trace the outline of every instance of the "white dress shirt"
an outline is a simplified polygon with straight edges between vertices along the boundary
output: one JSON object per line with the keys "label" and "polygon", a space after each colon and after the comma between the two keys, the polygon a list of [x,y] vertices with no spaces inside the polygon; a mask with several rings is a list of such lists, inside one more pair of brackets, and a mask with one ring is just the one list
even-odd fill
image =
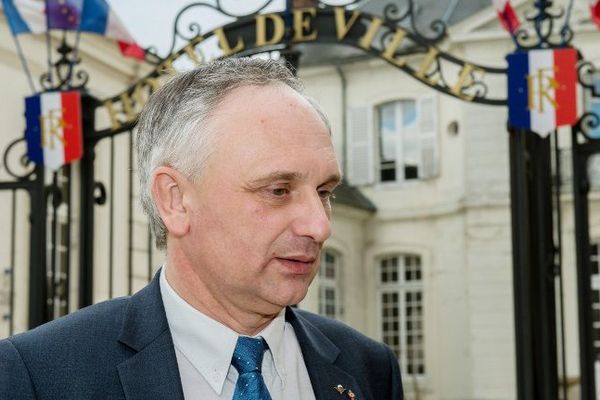
{"label": "white dress shirt", "polygon": [[[195,400],[232,399],[238,375],[237,370],[230,364],[239,334],[228,327],[202,313],[183,300],[169,284],[163,267],[160,278],[160,289],[168,323],[174,344],[185,400]],[[306,366],[293,328],[285,319],[285,308],[271,323],[255,336],[264,338],[270,348],[263,355],[262,372],[265,383],[273,400],[314,400],[315,398]]]}

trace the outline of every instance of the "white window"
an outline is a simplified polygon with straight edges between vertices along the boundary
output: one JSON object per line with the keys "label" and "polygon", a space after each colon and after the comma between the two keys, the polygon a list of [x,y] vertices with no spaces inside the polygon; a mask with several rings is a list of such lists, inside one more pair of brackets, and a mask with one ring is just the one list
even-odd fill
{"label": "white window", "polygon": [[431,178],[438,174],[438,162],[436,108],[435,96],[425,96],[420,98],[390,101],[376,106],[371,109],[364,107],[350,109],[348,121],[348,179],[351,184],[358,185],[379,182],[399,182]]}
{"label": "white window", "polygon": [[385,103],[377,107],[377,129],[379,141],[378,145],[379,151],[379,181],[386,182],[405,181],[432,177],[435,173],[435,130],[433,125],[434,115],[434,100],[431,96],[420,100],[402,100]]}
{"label": "white window", "polygon": [[340,283],[341,273],[341,258],[338,253],[328,249],[324,249],[321,253],[321,264],[319,274],[319,314],[332,318],[340,318],[342,309],[341,298],[341,287]]}
{"label": "white window", "polygon": [[418,255],[406,254],[387,256],[379,260],[379,278],[380,324],[382,341],[392,348],[398,359],[404,374],[418,377],[425,375],[423,311],[423,293],[421,259]]}
{"label": "white window", "polygon": [[592,311],[592,321],[593,331],[592,335],[593,339],[593,347],[596,355],[600,357],[600,267],[600,242],[591,243],[590,259],[591,267]]}

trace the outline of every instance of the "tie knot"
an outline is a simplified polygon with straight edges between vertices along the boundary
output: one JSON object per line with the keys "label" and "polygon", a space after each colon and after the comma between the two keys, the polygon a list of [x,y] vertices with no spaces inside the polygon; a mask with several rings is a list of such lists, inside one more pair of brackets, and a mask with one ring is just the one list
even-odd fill
{"label": "tie knot", "polygon": [[262,338],[255,338],[240,336],[238,339],[234,352],[232,360],[232,364],[236,369],[240,375],[244,373],[253,372],[260,372],[261,370],[262,360],[264,352],[268,347],[264,339]]}

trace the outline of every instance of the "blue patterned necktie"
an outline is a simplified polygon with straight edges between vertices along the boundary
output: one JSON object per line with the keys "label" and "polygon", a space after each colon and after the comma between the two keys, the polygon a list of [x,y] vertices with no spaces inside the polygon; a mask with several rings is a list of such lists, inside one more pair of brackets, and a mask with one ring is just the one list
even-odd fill
{"label": "blue patterned necktie", "polygon": [[261,372],[263,353],[267,350],[268,346],[263,338],[255,338],[240,336],[238,339],[232,360],[232,365],[235,367],[239,374],[234,394],[232,400],[271,400],[271,397],[265,384]]}

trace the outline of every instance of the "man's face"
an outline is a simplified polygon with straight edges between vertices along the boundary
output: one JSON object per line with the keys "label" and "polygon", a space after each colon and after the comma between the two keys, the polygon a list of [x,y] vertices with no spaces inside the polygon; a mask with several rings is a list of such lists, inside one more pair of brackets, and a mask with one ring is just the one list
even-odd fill
{"label": "man's face", "polygon": [[197,275],[216,299],[257,313],[270,314],[278,311],[281,307],[299,302],[305,297],[308,287],[318,270],[319,253],[323,243],[330,235],[331,206],[329,197],[339,180],[340,172],[327,128],[317,113],[307,101],[287,86],[278,84],[261,87],[251,86],[238,88],[228,95],[216,110],[206,128],[215,130],[218,138],[214,154],[210,158],[194,189],[189,205],[192,213],[190,232],[183,248]]}

